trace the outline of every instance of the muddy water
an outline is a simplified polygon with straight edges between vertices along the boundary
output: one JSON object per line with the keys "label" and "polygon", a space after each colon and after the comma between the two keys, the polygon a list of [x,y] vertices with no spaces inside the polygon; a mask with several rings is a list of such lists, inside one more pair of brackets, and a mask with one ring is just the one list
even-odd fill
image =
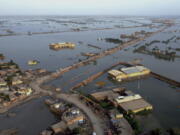
{"label": "muddy water", "polygon": [[37,135],[43,130],[50,126],[52,124],[56,123],[57,119],[49,110],[47,106],[44,103],[45,98],[39,98],[17,107],[10,110],[9,112],[11,113],[15,113],[16,115],[12,117],[7,117],[7,113],[0,115],[0,130],[2,130],[12,128],[17,128],[18,130],[18,135]]}
{"label": "muddy water", "polygon": [[[142,27],[140,28],[129,28],[105,30],[93,30],[78,32],[68,32],[56,34],[51,34],[33,35],[29,36],[25,35],[19,36],[14,36],[0,37],[0,53],[3,53],[7,58],[6,60],[12,59],[20,65],[22,69],[37,68],[45,68],[51,71],[68,66],[80,60],[86,59],[87,57],[81,56],[81,52],[92,52],[96,53],[115,46],[118,44],[108,43],[103,40],[98,42],[97,38],[119,38],[120,35],[125,33],[130,34],[136,31],[144,30],[149,31],[154,31],[157,29],[150,29],[146,27]],[[109,67],[113,64],[119,61],[130,61],[136,58],[142,59],[141,63],[148,67],[153,71],[162,74],[178,81],[180,81],[179,71],[180,61],[178,58],[173,61],[169,61],[158,59],[153,56],[135,53],[132,51],[137,47],[158,39],[161,41],[166,40],[174,35],[180,36],[180,32],[169,32],[178,29],[179,31],[179,27],[172,27],[165,31],[143,41],[137,46],[133,46],[109,56],[100,59],[90,64],[71,71],[65,74],[61,77],[53,81],[48,83],[62,88],[63,91],[68,92],[71,87],[85,79],[89,76]],[[124,86],[133,91],[140,94],[149,102],[154,106],[153,115],[162,126],[165,127],[179,126],[180,116],[179,108],[178,107],[180,103],[180,93],[176,91],[177,90],[160,81],[150,78],[149,79],[140,81],[140,85],[136,82],[127,83],[122,85],[120,84],[110,82],[105,75],[99,78],[82,89],[85,92],[91,93],[92,92],[109,89],[107,87]],[[38,101],[33,101],[32,103],[24,105],[21,107],[16,108],[18,113],[17,118],[6,118],[5,116],[1,116],[0,129],[17,126],[22,129],[22,132],[28,131],[27,127],[33,127],[38,130],[30,132],[39,132],[39,131],[55,121],[54,117],[45,109],[41,112],[38,106],[43,106],[42,102]],[[66,42],[64,41],[73,42],[77,44],[76,48],[72,50],[67,50],[53,51],[49,49],[48,45],[53,42]],[[180,41],[175,42],[173,41],[166,45],[160,43],[153,46],[159,46],[163,48],[166,48],[170,46],[179,47]],[[95,81],[107,81],[106,88],[100,89],[96,88]],[[27,65],[27,61],[31,59],[36,59],[40,61],[40,64],[31,67]],[[103,49],[100,50],[86,46],[88,44],[97,45]],[[38,126],[35,121],[39,118],[42,119],[41,123],[36,122],[42,126],[39,130],[34,126]],[[123,25],[131,26],[137,24],[124,22]],[[28,31],[26,26],[23,30],[18,29],[19,31],[24,33]],[[29,123],[25,126],[23,125],[23,121],[28,121]],[[102,26],[103,24],[94,24],[94,26]],[[79,40],[83,42],[83,44],[78,44]],[[18,124],[13,123],[14,119]],[[32,112],[34,112],[34,116],[32,118]],[[105,23],[102,28],[106,27]],[[135,18],[131,18],[132,21]],[[148,18],[146,22],[149,22]],[[145,20],[141,20],[143,23]],[[63,30],[67,30],[65,27]],[[47,31],[46,29],[41,31]],[[35,109],[32,107],[38,107]],[[108,22],[112,26],[112,24]]]}

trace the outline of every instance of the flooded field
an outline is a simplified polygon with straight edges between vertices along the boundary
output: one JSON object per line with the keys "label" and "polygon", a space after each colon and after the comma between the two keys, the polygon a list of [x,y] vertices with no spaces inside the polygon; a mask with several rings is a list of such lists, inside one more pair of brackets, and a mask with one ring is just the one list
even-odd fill
{"label": "flooded field", "polygon": [[[137,31],[143,30],[147,32],[153,32],[157,30],[161,27],[161,23],[153,22],[154,18],[138,17],[102,17],[64,17],[59,17],[55,16],[51,17],[45,16],[37,17],[0,17],[0,53],[4,54],[6,58],[4,61],[12,59],[19,64],[21,68],[25,70],[31,68],[44,68],[50,71],[54,71],[59,68],[63,68],[77,62],[78,62],[88,58],[81,53],[98,53],[118,45],[117,43],[111,43],[106,41],[105,38],[121,39],[120,34],[131,34]],[[141,63],[155,72],[176,80],[176,81],[180,81],[180,37],[180,20],[175,19],[176,24],[162,32],[155,35],[139,43],[108,56],[99,59],[85,66],[69,71],[62,76],[48,83],[49,84],[61,88],[64,92],[68,92],[72,87],[92,75],[103,70],[120,61],[131,61],[135,59],[140,59]],[[180,102],[180,94],[179,89],[172,87],[165,83],[153,78],[148,78],[144,80],[130,82],[122,84],[113,82],[107,79],[107,74],[106,74],[79,90],[89,93],[97,91],[102,91],[113,87],[122,86],[136,93],[138,93],[154,106],[153,115],[160,126],[164,128],[179,127],[180,123],[180,112],[179,108]],[[14,118],[6,118],[4,115],[0,116],[0,129],[16,127],[18,128],[22,128],[22,134],[26,131],[28,131],[28,127],[35,128],[27,135],[32,135],[47,127],[56,120],[45,108],[42,102],[42,99],[38,99],[14,109],[12,110],[18,112],[18,115]],[[162,54],[161,56],[154,55],[154,53],[149,53],[135,52],[134,50],[142,46],[146,46],[148,52],[156,48],[162,52],[164,51],[173,52],[178,56],[171,59],[169,59]],[[67,49],[55,51],[49,49],[49,44],[57,42],[72,42],[76,44],[75,49]],[[33,66],[28,66],[27,61],[33,59],[40,61],[39,65]],[[105,82],[105,86],[101,88],[97,87],[96,84],[99,80]],[[27,123],[26,127],[22,124],[21,126],[22,121],[27,121],[31,118],[31,122]],[[90,44],[100,47],[101,49],[94,48],[87,45]],[[36,124],[42,125],[42,128],[36,129]],[[37,118],[42,120],[36,123],[36,121]],[[11,121],[16,121],[18,125],[14,123]],[[33,118],[29,115],[33,114]],[[2,126],[2,120],[4,124]]]}

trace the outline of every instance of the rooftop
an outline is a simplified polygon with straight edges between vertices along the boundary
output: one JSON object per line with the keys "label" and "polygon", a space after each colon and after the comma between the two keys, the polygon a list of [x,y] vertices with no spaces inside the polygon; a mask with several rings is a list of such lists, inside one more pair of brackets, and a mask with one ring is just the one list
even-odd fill
{"label": "rooftop", "polygon": [[121,68],[121,71],[127,74],[136,73],[137,72],[141,72],[145,70],[150,70],[143,66],[132,66],[134,67]]}
{"label": "rooftop", "polygon": [[117,76],[122,74],[124,73],[118,70],[111,70],[107,72],[109,73],[108,74],[115,76]]}
{"label": "rooftop", "polygon": [[131,111],[136,112],[146,109],[152,109],[152,105],[147,102],[143,99],[141,98],[142,99],[132,100],[134,101],[125,102],[118,104],[122,107],[120,108],[124,108],[122,109],[126,111],[133,110]]}

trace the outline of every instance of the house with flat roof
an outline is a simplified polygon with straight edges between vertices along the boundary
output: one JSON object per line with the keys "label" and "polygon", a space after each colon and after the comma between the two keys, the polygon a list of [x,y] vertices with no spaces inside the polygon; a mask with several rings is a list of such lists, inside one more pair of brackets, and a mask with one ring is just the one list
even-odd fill
{"label": "house with flat roof", "polygon": [[3,85],[3,87],[7,86],[7,83],[4,79],[0,78],[0,87],[2,87]]}

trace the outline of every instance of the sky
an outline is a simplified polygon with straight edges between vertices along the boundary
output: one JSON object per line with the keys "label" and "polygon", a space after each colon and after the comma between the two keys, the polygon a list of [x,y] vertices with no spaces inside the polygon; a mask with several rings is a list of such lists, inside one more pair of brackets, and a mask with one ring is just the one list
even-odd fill
{"label": "sky", "polygon": [[0,0],[0,15],[180,15],[180,0]]}

